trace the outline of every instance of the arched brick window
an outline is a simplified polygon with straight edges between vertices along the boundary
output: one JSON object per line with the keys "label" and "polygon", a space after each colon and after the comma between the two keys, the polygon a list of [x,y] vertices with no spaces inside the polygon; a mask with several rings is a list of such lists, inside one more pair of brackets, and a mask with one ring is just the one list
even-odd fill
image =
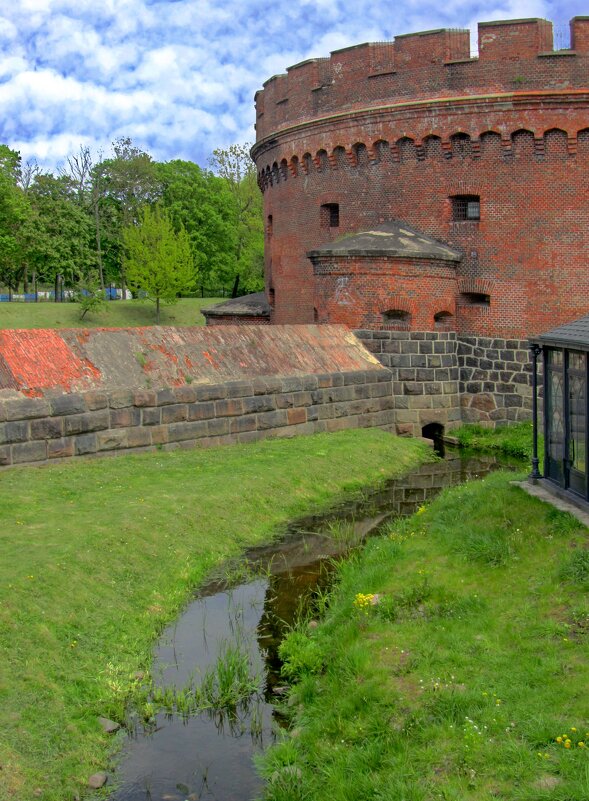
{"label": "arched brick window", "polygon": [[390,309],[382,312],[382,322],[383,328],[390,330],[409,330],[411,323],[411,315],[408,311],[399,309]]}
{"label": "arched brick window", "polygon": [[446,311],[440,311],[434,314],[434,329],[442,331],[449,331],[453,330],[454,320],[454,316],[450,312]]}

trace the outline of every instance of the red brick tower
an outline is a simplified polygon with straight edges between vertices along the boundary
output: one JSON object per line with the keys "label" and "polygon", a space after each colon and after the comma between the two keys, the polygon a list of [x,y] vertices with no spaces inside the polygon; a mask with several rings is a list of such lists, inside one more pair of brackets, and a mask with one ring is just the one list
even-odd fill
{"label": "red brick tower", "polygon": [[[552,51],[552,24],[540,18],[479,24],[479,57],[471,58],[468,31],[439,30],[396,37],[395,42],[357,45],[289,68],[286,74],[271,77],[256,96],[257,141],[252,151],[264,195],[267,230],[266,255],[266,290],[274,323],[346,322],[354,329],[453,330],[461,337],[524,338],[589,312],[589,16],[571,20],[571,50]],[[435,263],[421,255],[380,254],[376,261],[329,247],[343,236],[373,232],[394,221],[456,252],[456,261]]]}

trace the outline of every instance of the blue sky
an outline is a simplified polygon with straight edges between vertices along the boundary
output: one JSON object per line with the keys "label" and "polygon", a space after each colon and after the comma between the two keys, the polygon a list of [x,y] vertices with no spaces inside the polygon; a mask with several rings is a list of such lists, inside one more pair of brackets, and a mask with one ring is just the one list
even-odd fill
{"label": "blue sky", "polygon": [[588,13],[581,0],[557,3],[546,0],[493,0],[486,2],[411,0],[404,2],[369,0],[223,0],[0,0],[0,141],[20,151],[24,161],[35,157],[44,168],[53,169],[82,145],[109,156],[113,140],[126,135],[158,160],[189,159],[205,166],[213,148],[253,140],[253,94],[267,78],[306,58],[329,55],[329,51],[361,42],[390,40],[397,34],[442,27],[476,28],[476,21],[540,16],[551,20],[562,33],[572,16]]}

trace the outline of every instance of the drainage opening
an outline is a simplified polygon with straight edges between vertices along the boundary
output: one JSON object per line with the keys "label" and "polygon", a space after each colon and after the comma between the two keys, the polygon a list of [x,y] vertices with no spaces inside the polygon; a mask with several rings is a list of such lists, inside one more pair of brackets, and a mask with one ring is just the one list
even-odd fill
{"label": "drainage opening", "polygon": [[443,441],[444,431],[444,426],[439,423],[430,423],[422,427],[422,437],[432,440],[434,444],[434,450],[438,455],[443,456],[444,454],[444,445]]}

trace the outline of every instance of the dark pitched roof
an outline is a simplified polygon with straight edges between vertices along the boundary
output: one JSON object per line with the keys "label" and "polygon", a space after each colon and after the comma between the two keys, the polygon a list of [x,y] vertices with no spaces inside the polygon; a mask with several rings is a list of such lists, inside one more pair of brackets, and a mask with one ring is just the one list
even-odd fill
{"label": "dark pitched roof", "polygon": [[570,323],[565,324],[540,335],[534,340],[542,344],[551,345],[556,345],[584,350],[589,350],[589,314]]}
{"label": "dark pitched roof", "polygon": [[206,308],[202,308],[201,311],[205,317],[211,316],[212,317],[230,315],[239,317],[262,316],[270,316],[270,306],[263,291],[228,300],[217,305]]}
{"label": "dark pitched roof", "polygon": [[391,221],[365,231],[347,235],[307,253],[308,258],[327,256],[395,257],[439,259],[446,261],[458,261],[462,258],[461,254],[444,243],[434,239],[400,221]]}

